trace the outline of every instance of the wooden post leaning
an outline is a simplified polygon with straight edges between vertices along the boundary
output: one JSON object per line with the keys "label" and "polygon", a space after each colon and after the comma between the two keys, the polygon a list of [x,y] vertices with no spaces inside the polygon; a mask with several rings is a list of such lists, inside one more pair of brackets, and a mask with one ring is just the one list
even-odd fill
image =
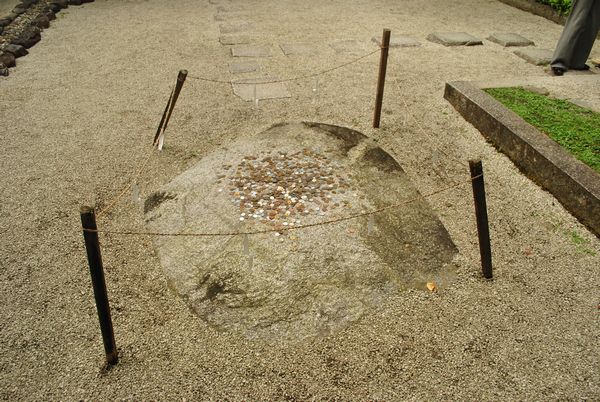
{"label": "wooden post leaning", "polygon": [[154,138],[153,145],[159,145],[159,148],[162,148],[162,141],[161,141],[164,137],[164,133],[166,129],[176,103],[188,73],[187,70],[180,70],[178,74],[176,85],[170,96],[166,107],[164,111],[156,133]]}

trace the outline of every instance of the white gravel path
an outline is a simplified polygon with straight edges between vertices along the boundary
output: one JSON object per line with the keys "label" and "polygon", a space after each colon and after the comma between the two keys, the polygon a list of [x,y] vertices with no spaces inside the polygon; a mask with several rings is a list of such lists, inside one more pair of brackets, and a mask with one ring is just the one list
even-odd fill
{"label": "white gravel path", "polygon": [[[429,199],[462,254],[457,279],[437,293],[413,290],[391,299],[377,312],[334,336],[307,342],[265,343],[215,331],[193,315],[168,287],[149,237],[101,237],[117,342],[121,350],[121,363],[106,374],[100,371],[103,352],[77,212],[81,204],[104,204],[118,191],[145,156],[177,70],[187,68],[190,74],[229,79],[230,49],[219,43],[219,22],[213,21],[217,6],[201,0],[98,0],[90,4],[65,10],[7,78],[0,78],[0,137],[2,141],[0,211],[0,400],[105,400],[260,399],[511,400],[600,399],[599,361],[600,242],[572,217],[555,199],[522,175],[505,156],[495,151],[442,97],[444,82],[461,79],[483,81],[545,76],[544,69],[528,64],[502,47],[485,40],[483,46],[447,48],[424,40],[432,31],[464,31],[483,39],[495,31],[512,31],[534,40],[539,47],[552,48],[563,27],[495,1],[458,0],[451,3],[429,0],[219,1],[234,17],[251,23],[256,44],[314,43],[315,55],[284,56],[280,51],[261,63],[266,74],[286,78],[351,60],[352,56],[334,52],[328,43],[349,38],[364,41],[366,50],[372,49],[371,38],[385,28],[420,39],[423,46],[391,50],[381,130],[370,129],[378,56],[335,71],[319,82],[318,98],[312,99],[313,81],[288,83],[291,99],[263,101],[258,110],[233,95],[229,85],[187,81],[170,124],[165,151],[154,158],[140,179],[142,194],[148,195],[213,150],[282,121],[308,120],[347,126],[368,134],[395,156],[423,194],[469,176],[466,168],[457,162],[481,156],[485,167],[496,277],[492,283],[480,280],[471,193],[468,187]],[[99,223],[111,229],[143,228],[143,213],[127,199]],[[592,55],[600,55],[598,41]]]}

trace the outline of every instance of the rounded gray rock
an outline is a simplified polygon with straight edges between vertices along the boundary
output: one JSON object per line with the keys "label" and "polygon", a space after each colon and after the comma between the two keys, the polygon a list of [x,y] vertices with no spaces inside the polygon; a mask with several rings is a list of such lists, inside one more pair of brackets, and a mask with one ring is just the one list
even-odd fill
{"label": "rounded gray rock", "polygon": [[0,54],[0,63],[4,65],[6,67],[13,67],[16,65],[15,60],[15,56],[11,53],[5,52]]}
{"label": "rounded gray rock", "polygon": [[17,58],[24,56],[28,54],[28,51],[22,46],[21,45],[9,44],[4,49],[4,51],[12,54]]}

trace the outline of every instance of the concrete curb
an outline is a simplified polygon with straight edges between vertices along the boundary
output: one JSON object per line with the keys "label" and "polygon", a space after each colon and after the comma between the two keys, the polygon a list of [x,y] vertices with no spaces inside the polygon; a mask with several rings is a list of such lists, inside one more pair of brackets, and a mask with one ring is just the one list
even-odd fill
{"label": "concrete curb", "polygon": [[[564,26],[566,22],[567,17],[558,13],[555,9],[548,5],[539,3],[535,0],[497,0],[503,3],[514,7],[527,12],[540,16],[556,23]],[[600,33],[598,33],[597,38],[600,38]]]}
{"label": "concrete curb", "polygon": [[500,151],[507,155],[527,177],[554,195],[560,203],[596,235],[600,237],[600,175],[592,169],[574,157],[547,136],[539,131],[472,83],[464,81],[446,82],[444,98],[449,101],[462,116],[475,127]]}
{"label": "concrete curb", "polygon": [[560,14],[549,5],[539,3],[534,0],[497,0],[506,4],[542,17],[561,25],[565,25],[566,17]]}

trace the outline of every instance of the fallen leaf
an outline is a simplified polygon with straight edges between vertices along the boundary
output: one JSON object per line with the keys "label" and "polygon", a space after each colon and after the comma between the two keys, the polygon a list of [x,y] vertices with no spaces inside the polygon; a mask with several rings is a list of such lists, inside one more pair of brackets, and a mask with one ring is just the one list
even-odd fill
{"label": "fallen leaf", "polygon": [[433,282],[428,282],[426,285],[427,289],[432,292],[435,292],[437,289],[437,287],[435,283]]}

